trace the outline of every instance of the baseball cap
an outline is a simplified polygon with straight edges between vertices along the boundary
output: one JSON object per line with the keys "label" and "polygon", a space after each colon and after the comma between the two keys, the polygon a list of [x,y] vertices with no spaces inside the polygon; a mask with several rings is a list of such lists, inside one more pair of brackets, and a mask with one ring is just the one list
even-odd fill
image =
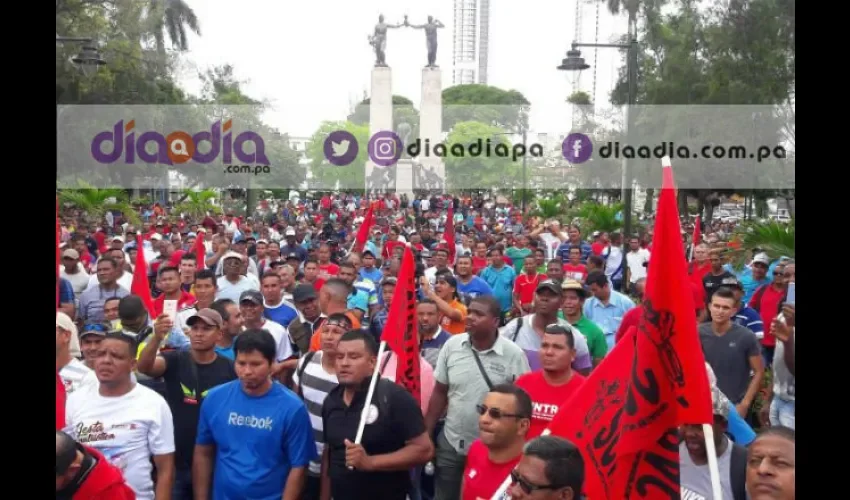
{"label": "baseball cap", "polygon": [[162,236],[159,233],[155,233],[149,238],[153,241],[157,241],[162,240]]}
{"label": "baseball cap", "polygon": [[592,237],[596,237],[600,235],[601,234],[600,231],[593,231],[592,233]]}
{"label": "baseball cap", "polygon": [[65,258],[70,258],[75,260],[79,260],[80,257],[78,252],[76,250],[72,249],[68,249],[63,252],[62,257]]}
{"label": "baseball cap", "polygon": [[364,256],[367,254],[372,255],[370,256],[375,257],[375,255],[371,250],[367,249],[362,252],[362,256]]}
{"label": "baseball cap", "polygon": [[234,238],[233,243],[235,244],[242,243],[246,243],[246,239],[241,235]]}
{"label": "baseball cap", "polygon": [[300,260],[299,256],[298,256],[297,252],[289,252],[285,257],[286,260],[294,259],[296,260]]}
{"label": "baseball cap", "polygon": [[435,282],[443,281],[445,282],[454,288],[457,288],[457,281],[455,277],[447,273],[445,274],[438,274],[435,278]]}
{"label": "baseball cap", "polygon": [[231,251],[229,251],[224,255],[223,260],[226,260],[232,258],[237,258],[244,261],[243,256],[243,255],[237,252]]}
{"label": "baseball cap", "polygon": [[293,291],[293,302],[297,304],[303,302],[317,298],[316,292],[314,286],[311,284],[298,284]]}
{"label": "baseball cap", "polygon": [[711,387],[712,401],[712,405],[713,415],[720,416],[728,420],[731,404],[729,400],[716,385]]}
{"label": "baseball cap", "polygon": [[295,228],[289,227],[285,230],[284,236],[296,236]]}
{"label": "baseball cap", "polygon": [[724,278],[723,278],[721,282],[721,286],[731,287],[735,287],[743,290],[743,286],[737,278],[733,276],[729,276]]}
{"label": "baseball cap", "polygon": [[81,339],[88,335],[96,335],[104,338],[109,330],[108,325],[100,323],[91,323],[84,325],[82,332],[80,334]]}
{"label": "baseball cap", "polygon": [[[200,310],[194,315],[187,319],[187,325],[191,327],[195,323],[198,321],[202,321],[207,324],[219,328],[223,328],[223,320],[220,314],[216,311],[210,308],[205,308]],[[243,292],[243,294],[247,292]]]}
{"label": "baseball cap", "polygon": [[258,291],[254,290],[247,290],[242,292],[239,299],[239,303],[246,301],[252,302],[258,305],[263,305],[264,302],[262,294]]}
{"label": "baseball cap", "polygon": [[69,349],[72,357],[80,357],[82,354],[80,347],[77,327],[68,315],[62,312],[57,312],[56,321],[56,327],[61,328],[70,333],[70,342]]}
{"label": "baseball cap", "polygon": [[115,241],[119,241],[123,243],[125,241],[123,237],[119,235],[115,235],[109,240],[113,242]]}
{"label": "baseball cap", "polygon": [[769,266],[770,264],[770,259],[767,255],[766,253],[760,253],[756,255],[755,255],[753,260],[753,264],[758,263],[760,263]]}
{"label": "baseball cap", "polygon": [[551,279],[546,279],[539,283],[535,291],[538,292],[544,289],[551,291],[556,294],[560,295],[561,291],[561,284],[557,280]]}
{"label": "baseball cap", "polygon": [[579,297],[585,298],[587,296],[587,292],[583,285],[578,281],[572,279],[568,279],[563,281],[561,288],[562,291],[572,290],[576,291]]}

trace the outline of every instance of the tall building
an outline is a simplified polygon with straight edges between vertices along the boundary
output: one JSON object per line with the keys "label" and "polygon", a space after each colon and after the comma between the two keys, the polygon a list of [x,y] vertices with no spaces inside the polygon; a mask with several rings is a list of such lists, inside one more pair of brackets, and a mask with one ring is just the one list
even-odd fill
{"label": "tall building", "polygon": [[487,73],[489,42],[489,8],[490,0],[454,0],[453,53],[453,74],[452,81],[453,85],[464,84],[487,84]]}

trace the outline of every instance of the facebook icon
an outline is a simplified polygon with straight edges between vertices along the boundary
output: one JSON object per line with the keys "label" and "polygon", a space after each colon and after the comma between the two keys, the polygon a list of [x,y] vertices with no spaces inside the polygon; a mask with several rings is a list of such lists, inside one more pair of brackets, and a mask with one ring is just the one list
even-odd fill
{"label": "facebook icon", "polygon": [[562,152],[567,161],[578,164],[583,163],[589,159],[593,150],[593,146],[591,141],[588,136],[580,133],[570,133],[564,140],[562,144]]}

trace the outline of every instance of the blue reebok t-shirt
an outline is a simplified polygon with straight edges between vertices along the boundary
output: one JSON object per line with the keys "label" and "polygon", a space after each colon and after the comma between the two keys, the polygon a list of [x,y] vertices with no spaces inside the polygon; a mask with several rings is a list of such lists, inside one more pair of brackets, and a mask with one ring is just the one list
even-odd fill
{"label": "blue reebok t-shirt", "polygon": [[196,443],[202,445],[216,445],[216,456],[212,492],[212,500],[232,500],[249,498],[253,500],[277,500],[281,498],[291,467],[307,467],[310,461],[318,458],[312,426],[304,403],[291,390],[276,382],[264,396],[250,396],[243,391],[239,379],[213,388],[202,403]]}

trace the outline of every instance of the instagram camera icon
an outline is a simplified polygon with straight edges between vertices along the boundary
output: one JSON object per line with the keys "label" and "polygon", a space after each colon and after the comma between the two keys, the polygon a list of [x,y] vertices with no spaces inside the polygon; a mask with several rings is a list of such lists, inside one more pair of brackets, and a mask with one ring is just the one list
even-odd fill
{"label": "instagram camera icon", "polygon": [[376,165],[385,167],[393,164],[397,162],[401,155],[402,146],[400,138],[393,132],[382,131],[377,133],[371,138],[368,149],[369,155],[371,159]]}

